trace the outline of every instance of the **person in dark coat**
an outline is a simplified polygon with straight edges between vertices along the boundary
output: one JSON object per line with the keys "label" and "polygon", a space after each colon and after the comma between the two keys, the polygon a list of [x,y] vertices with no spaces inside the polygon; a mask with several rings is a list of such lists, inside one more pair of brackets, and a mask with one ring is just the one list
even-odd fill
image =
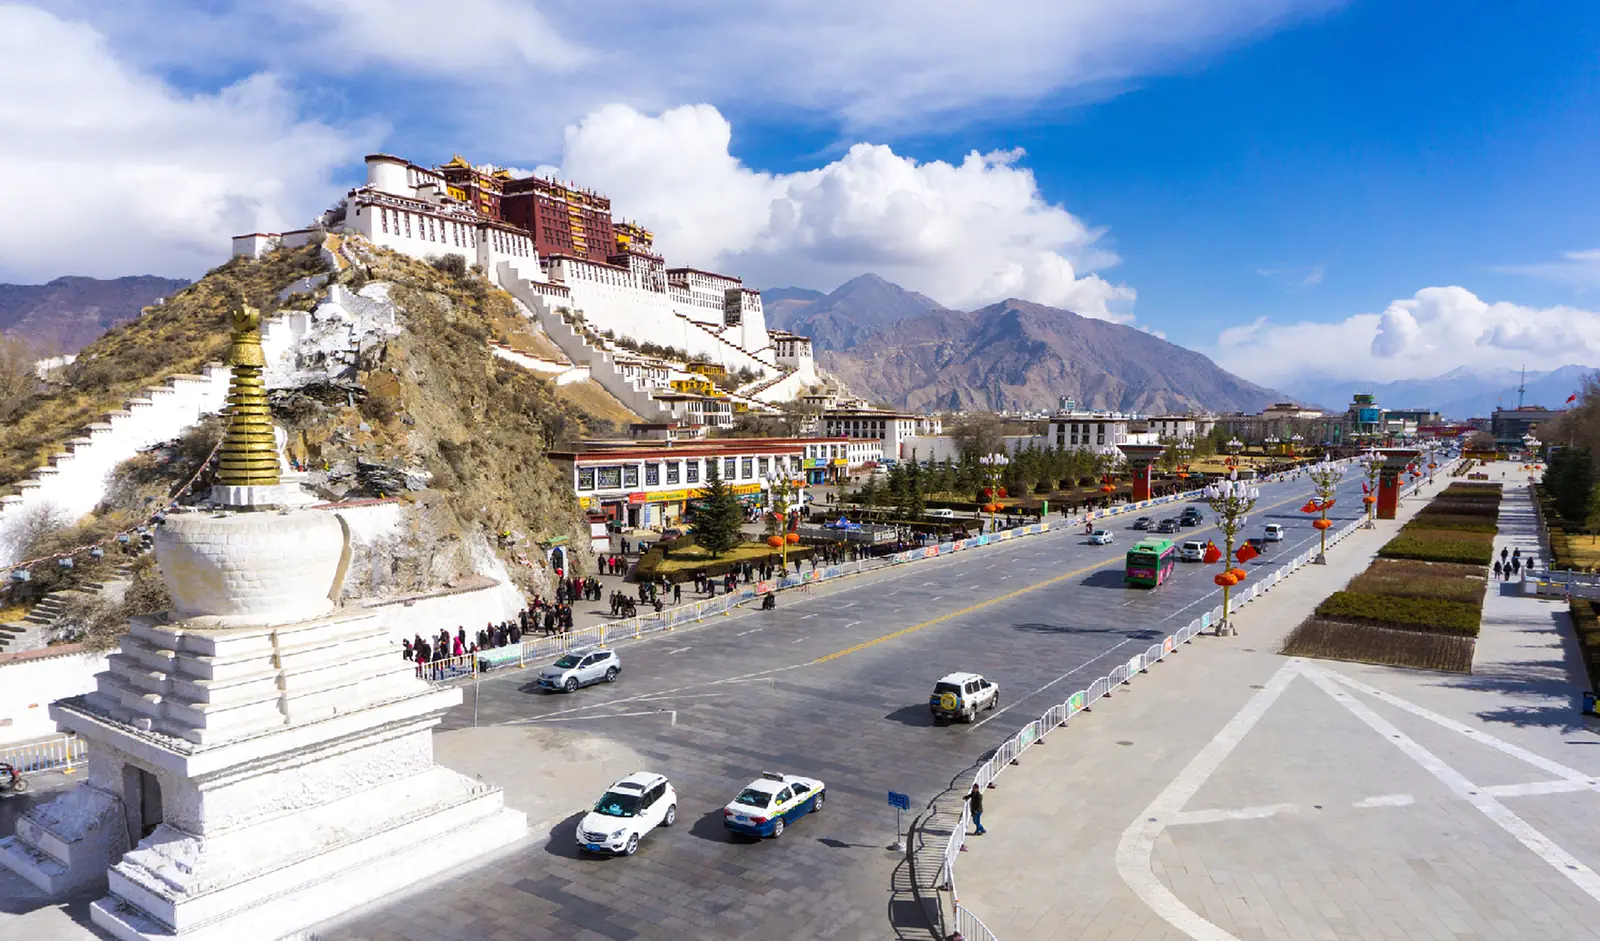
{"label": "person in dark coat", "polygon": [[982,835],[987,832],[982,823],[983,805],[983,792],[979,785],[974,783],[968,794],[962,798],[968,803],[975,828],[974,835]]}

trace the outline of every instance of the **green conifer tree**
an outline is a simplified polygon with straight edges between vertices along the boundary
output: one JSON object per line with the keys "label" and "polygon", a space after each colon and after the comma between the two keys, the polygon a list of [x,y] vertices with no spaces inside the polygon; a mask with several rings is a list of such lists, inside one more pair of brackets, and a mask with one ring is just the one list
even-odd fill
{"label": "green conifer tree", "polygon": [[720,462],[714,460],[709,463],[709,472],[702,490],[691,506],[691,518],[695,543],[718,557],[742,543],[743,510],[737,496],[727,487],[720,473]]}

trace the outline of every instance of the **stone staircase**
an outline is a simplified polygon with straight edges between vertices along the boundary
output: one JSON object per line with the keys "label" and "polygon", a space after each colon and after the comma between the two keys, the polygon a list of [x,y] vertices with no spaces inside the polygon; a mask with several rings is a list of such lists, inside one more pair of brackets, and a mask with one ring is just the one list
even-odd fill
{"label": "stone staircase", "polygon": [[108,595],[119,600],[131,580],[132,560],[116,565],[108,576],[101,580],[85,582],[72,587],[49,593],[32,606],[21,620],[0,624],[0,653],[15,653],[41,649],[47,646],[54,628],[71,603],[80,599]]}

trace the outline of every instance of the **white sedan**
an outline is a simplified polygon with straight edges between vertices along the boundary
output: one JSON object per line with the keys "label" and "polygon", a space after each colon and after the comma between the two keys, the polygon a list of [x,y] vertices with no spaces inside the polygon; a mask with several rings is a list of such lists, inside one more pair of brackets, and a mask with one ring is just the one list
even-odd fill
{"label": "white sedan", "polygon": [[822,781],[800,776],[768,771],[752,782],[731,802],[724,809],[725,826],[733,832],[756,837],[781,836],[786,826],[805,814],[822,810],[825,800],[825,787]]}
{"label": "white sedan", "polygon": [[592,810],[581,819],[577,827],[576,838],[581,849],[594,853],[632,855],[636,853],[641,839],[658,826],[671,827],[676,819],[676,792],[666,778],[658,773],[640,771],[633,773],[611,785]]}
{"label": "white sedan", "polygon": [[1089,535],[1089,543],[1097,545],[1106,545],[1110,544],[1115,540],[1112,531],[1101,529],[1095,530]]}

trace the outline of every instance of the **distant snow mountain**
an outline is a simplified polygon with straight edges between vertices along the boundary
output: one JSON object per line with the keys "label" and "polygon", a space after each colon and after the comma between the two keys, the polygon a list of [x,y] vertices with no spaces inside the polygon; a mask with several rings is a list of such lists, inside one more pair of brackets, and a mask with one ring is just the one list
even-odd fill
{"label": "distant snow mountain", "polygon": [[[1311,380],[1290,385],[1288,391],[1304,400],[1335,410],[1347,405],[1355,393],[1373,393],[1380,405],[1387,408],[1430,408],[1449,418],[1488,417],[1496,407],[1514,408],[1518,403],[1518,386],[1523,380],[1519,369],[1458,367],[1433,378],[1376,383],[1359,380]],[[1550,371],[1528,370],[1523,404],[1559,408],[1569,396],[1580,391],[1584,378],[1598,371],[1593,367],[1569,364]]]}

